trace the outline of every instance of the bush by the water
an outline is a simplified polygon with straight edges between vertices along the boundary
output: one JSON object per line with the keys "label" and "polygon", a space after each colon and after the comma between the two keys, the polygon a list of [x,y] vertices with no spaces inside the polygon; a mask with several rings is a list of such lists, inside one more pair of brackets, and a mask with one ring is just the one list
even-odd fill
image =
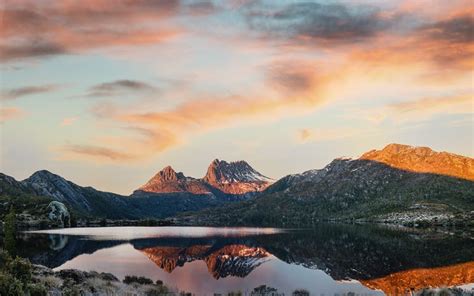
{"label": "bush by the water", "polygon": [[153,284],[153,281],[151,279],[141,276],[140,277],[134,276],[130,276],[126,275],[123,281],[123,283],[128,284],[135,284],[133,283],[144,285],[149,285]]}
{"label": "bush by the water", "polygon": [[8,252],[0,249],[0,295],[23,296],[23,295],[40,296],[46,296],[47,292],[46,287],[40,283],[35,282],[32,277],[32,266],[28,259],[17,257],[13,259]]}

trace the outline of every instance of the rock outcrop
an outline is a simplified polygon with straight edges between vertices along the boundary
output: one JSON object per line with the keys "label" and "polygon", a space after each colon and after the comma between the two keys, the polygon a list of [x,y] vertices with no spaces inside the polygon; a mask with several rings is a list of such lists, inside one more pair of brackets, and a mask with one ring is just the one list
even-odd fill
{"label": "rock outcrop", "polygon": [[70,214],[67,208],[63,203],[57,201],[53,201],[48,205],[47,209],[48,215],[48,219],[51,221],[56,225],[60,227],[69,227],[70,225]]}

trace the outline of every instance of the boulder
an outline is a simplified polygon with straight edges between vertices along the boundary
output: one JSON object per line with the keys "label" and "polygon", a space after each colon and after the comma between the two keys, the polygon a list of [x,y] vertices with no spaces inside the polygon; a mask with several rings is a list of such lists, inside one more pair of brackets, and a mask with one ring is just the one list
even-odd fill
{"label": "boulder", "polygon": [[57,201],[53,201],[48,205],[47,210],[48,214],[48,218],[58,226],[61,227],[69,227],[70,225],[70,214],[67,208],[63,203]]}

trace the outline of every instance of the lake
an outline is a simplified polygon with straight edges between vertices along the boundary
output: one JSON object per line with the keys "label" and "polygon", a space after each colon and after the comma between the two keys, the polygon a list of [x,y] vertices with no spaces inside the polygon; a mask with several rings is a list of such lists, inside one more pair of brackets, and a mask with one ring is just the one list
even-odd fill
{"label": "lake", "polygon": [[366,295],[398,294],[412,290],[418,290],[428,287],[461,286],[470,288],[474,282],[474,241],[471,237],[442,232],[432,232],[371,226],[323,224],[310,229],[240,228],[188,227],[121,227],[77,228],[37,231],[23,233],[19,248],[22,256],[28,257],[33,263],[42,264],[57,270],[73,268],[88,271],[110,272],[122,280],[126,275],[144,276],[154,280],[161,279],[167,286],[201,295],[239,291],[249,294],[255,287],[262,285],[270,286],[287,295],[298,289],[306,289],[313,295],[339,295],[351,293]]}

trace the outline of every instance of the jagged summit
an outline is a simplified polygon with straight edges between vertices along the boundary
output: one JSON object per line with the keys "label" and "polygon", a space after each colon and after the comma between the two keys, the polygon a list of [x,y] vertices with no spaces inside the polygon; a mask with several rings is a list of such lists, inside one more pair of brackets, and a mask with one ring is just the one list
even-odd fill
{"label": "jagged summit", "polygon": [[372,150],[362,155],[359,159],[371,160],[383,163],[391,166],[397,168],[415,172],[441,174],[470,180],[474,180],[474,159],[446,152],[437,152],[427,147],[418,147],[393,143],[388,145],[381,150]]}
{"label": "jagged summit", "polygon": [[158,193],[165,193],[188,192],[196,194],[208,194],[210,191],[206,184],[200,180],[191,177],[187,177],[181,172],[176,172],[171,166],[167,166],[153,176],[145,185],[141,186],[138,190],[140,191]]}
{"label": "jagged summit", "polygon": [[141,191],[159,193],[184,192],[199,194],[214,192],[219,192],[227,194],[238,195],[254,192],[263,191],[273,180],[263,175],[251,167],[247,162],[243,161],[228,162],[223,160],[215,159],[210,164],[204,177],[200,179],[196,179],[191,177],[186,177],[183,173],[174,171],[170,165],[159,172],[144,185],[137,190]]}
{"label": "jagged summit", "polygon": [[223,183],[242,182],[253,182],[258,181],[267,182],[271,181],[271,179],[263,175],[254,169],[245,161],[238,161],[232,162],[220,161],[219,159],[215,159],[209,166],[206,174],[204,180],[210,183],[219,182]]}
{"label": "jagged summit", "polygon": [[251,167],[247,162],[243,161],[228,162],[217,159],[214,159],[209,166],[206,174],[203,180],[212,186],[228,194],[244,194],[250,192],[257,192],[262,191],[272,183],[272,179],[268,178]]}
{"label": "jagged summit", "polygon": [[178,174],[171,166],[167,166],[164,168],[155,175],[150,181],[155,181],[155,182],[159,180],[162,181],[175,181],[186,178],[183,173],[179,172]]}

